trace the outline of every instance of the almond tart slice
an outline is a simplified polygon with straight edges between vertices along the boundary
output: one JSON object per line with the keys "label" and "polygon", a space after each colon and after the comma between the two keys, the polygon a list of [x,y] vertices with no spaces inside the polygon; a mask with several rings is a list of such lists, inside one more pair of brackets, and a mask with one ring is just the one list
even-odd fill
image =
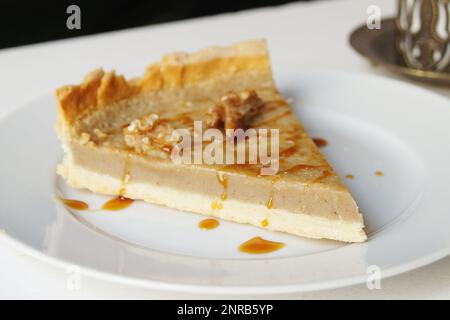
{"label": "almond tart slice", "polygon": [[[311,238],[325,238],[348,242],[361,242],[366,240],[363,219],[352,196],[306,132],[286,101],[277,90],[273,81],[265,40],[243,42],[227,47],[211,47],[191,54],[181,53],[165,55],[160,62],[150,65],[142,77],[126,80],[123,76],[98,70],[89,74],[81,84],[65,86],[56,90],[57,108],[57,132],[64,145],[65,157],[56,171],[74,188],[85,188],[100,194],[117,195],[236,222]],[[181,163],[173,160],[171,156],[178,140],[174,139],[173,131],[184,128],[194,137],[199,134],[194,121],[201,121],[201,130],[212,128],[224,133],[229,129],[279,129],[279,159],[276,170],[269,174],[261,174],[262,165],[257,163],[233,164]]]}

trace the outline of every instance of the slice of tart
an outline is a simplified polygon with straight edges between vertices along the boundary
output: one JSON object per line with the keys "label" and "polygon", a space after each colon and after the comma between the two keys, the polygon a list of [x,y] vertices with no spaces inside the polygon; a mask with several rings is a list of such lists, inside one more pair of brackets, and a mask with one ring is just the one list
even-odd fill
{"label": "slice of tart", "polygon": [[[191,54],[179,53],[164,56],[160,62],[150,65],[142,77],[126,80],[123,76],[101,70],[90,73],[80,85],[65,86],[56,90],[57,106],[57,132],[64,145],[65,156],[57,171],[72,187],[85,188],[97,193],[143,200],[177,209],[311,238],[324,238],[350,242],[366,241],[362,217],[353,198],[304,129],[274,85],[265,40],[244,42],[228,47],[212,47]],[[236,149],[232,150],[230,159],[237,160],[237,150],[244,150],[244,161],[213,162],[198,158],[211,144],[201,140],[199,149],[190,154],[187,149],[180,150],[179,129],[193,139],[188,146],[206,131],[213,129],[215,134],[223,133],[225,138],[215,147],[222,148],[222,159],[230,154],[226,143],[236,143]],[[271,132],[267,137],[272,162],[250,161],[250,152],[260,139],[252,140],[247,136],[229,136],[240,129]],[[175,161],[174,154],[182,155],[183,161]],[[277,140],[269,140],[269,136],[277,136]],[[212,154],[217,159],[218,148]],[[277,149],[273,148],[274,141],[278,142]]]}

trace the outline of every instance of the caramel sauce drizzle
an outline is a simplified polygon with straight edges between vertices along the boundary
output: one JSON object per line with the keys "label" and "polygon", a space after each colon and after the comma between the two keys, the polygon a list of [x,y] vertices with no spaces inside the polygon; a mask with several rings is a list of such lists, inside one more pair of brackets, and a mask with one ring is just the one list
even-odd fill
{"label": "caramel sauce drizzle", "polygon": [[222,172],[218,172],[217,174],[217,178],[219,182],[223,187],[223,191],[221,195],[221,198],[223,201],[226,200],[228,195],[227,196],[228,184],[228,179],[226,175]]}
{"label": "caramel sauce drizzle", "polygon": [[[126,186],[129,181],[130,177],[131,152],[129,152],[125,160],[124,170],[124,174],[122,176],[121,181],[120,192],[118,196],[104,203],[101,209],[105,210],[114,211],[121,210],[126,208],[131,205],[134,200],[125,197],[126,191]],[[65,205],[73,209],[80,210],[86,210],[89,208],[87,203],[78,200],[68,199],[61,199]]]}
{"label": "caramel sauce drizzle", "polygon": [[382,171],[378,170],[375,172],[376,177],[377,176],[383,176],[384,174]]}
{"label": "caramel sauce drizzle", "polygon": [[293,172],[303,170],[317,170],[322,168],[325,166],[317,165],[316,165],[298,164],[297,164],[285,170],[284,172]]}
{"label": "caramel sauce drizzle", "polygon": [[102,207],[103,210],[116,211],[124,209],[128,207],[132,204],[134,200],[122,196],[118,196],[106,202]]}
{"label": "caramel sauce drizzle", "polygon": [[276,175],[276,177],[275,175],[273,179],[272,177],[271,184],[274,185],[279,182],[279,181],[281,178],[281,176],[280,175]]}
{"label": "caramel sauce drizzle", "polygon": [[324,147],[328,145],[328,141],[322,138],[314,138],[312,139],[315,145],[319,148],[320,148]]}
{"label": "caramel sauce drizzle", "polygon": [[275,242],[266,240],[260,237],[255,237],[243,243],[239,246],[239,250],[242,252],[250,254],[261,254],[268,253],[279,250],[285,246],[285,244],[280,242]]}
{"label": "caramel sauce drizzle", "polygon": [[348,179],[354,179],[354,175],[350,174],[347,174],[345,177]]}
{"label": "caramel sauce drizzle", "polygon": [[131,157],[132,153],[129,151],[125,160],[124,168],[124,172],[121,179],[121,183],[120,192],[118,196],[110,200],[103,204],[102,208],[103,210],[116,211],[124,209],[131,205],[131,203],[135,200],[125,197],[126,191],[126,187],[130,179],[131,163]]}
{"label": "caramel sauce drizzle", "polygon": [[286,149],[280,152],[280,156],[283,157],[288,157],[295,153],[297,151],[298,147],[298,142],[294,142],[294,144]]}
{"label": "caramel sauce drizzle", "polygon": [[[274,189],[272,189],[271,194],[270,192],[269,198],[266,204],[266,205],[269,210],[273,208],[274,204]],[[274,186],[281,180],[281,176],[279,175],[277,175],[273,177],[271,181],[272,186]]]}
{"label": "caramel sauce drizzle", "polygon": [[327,170],[326,170],[322,172],[322,175],[312,181],[312,183],[316,183],[320,182],[328,177],[332,176],[332,172],[331,172]]}
{"label": "caramel sauce drizzle", "polygon": [[283,157],[289,157],[295,153],[298,149],[300,145],[299,144],[299,139],[300,141],[302,135],[302,131],[299,127],[296,131],[288,133],[291,135],[287,141],[289,141],[292,145],[281,151],[280,152],[280,156]]}
{"label": "caramel sauce drizzle", "polygon": [[261,224],[262,227],[268,227],[269,226],[269,222],[267,218],[263,220],[262,220],[260,224]]}
{"label": "caramel sauce drizzle", "polygon": [[89,208],[88,204],[82,201],[72,199],[68,199],[60,198],[61,201],[68,207],[72,209],[79,210],[86,210]]}
{"label": "caramel sauce drizzle", "polygon": [[209,218],[210,219],[205,219],[199,222],[199,225],[198,223],[199,228],[206,230],[209,230],[217,228],[219,226],[219,222],[218,220]]}
{"label": "caramel sauce drizzle", "polygon": [[214,211],[215,210],[221,210],[223,208],[223,204],[217,199],[214,199],[211,205],[211,209]]}
{"label": "caramel sauce drizzle", "polygon": [[131,152],[129,152],[125,160],[124,168],[124,172],[121,179],[120,196],[124,197],[126,193],[126,187],[129,181],[131,176],[130,177],[131,154],[132,156]]}
{"label": "caramel sauce drizzle", "polygon": [[[227,199],[228,195],[227,193],[228,189],[228,179],[226,175],[222,172],[218,172],[217,174],[217,178],[218,182],[222,185],[223,189],[223,191],[220,197],[221,200],[224,201]],[[220,210],[223,208],[223,204],[220,200],[216,199],[214,199],[211,205],[212,210]]]}
{"label": "caramel sauce drizzle", "polygon": [[266,205],[269,210],[273,208],[274,204],[273,201],[274,203],[274,197],[273,190],[270,195]]}

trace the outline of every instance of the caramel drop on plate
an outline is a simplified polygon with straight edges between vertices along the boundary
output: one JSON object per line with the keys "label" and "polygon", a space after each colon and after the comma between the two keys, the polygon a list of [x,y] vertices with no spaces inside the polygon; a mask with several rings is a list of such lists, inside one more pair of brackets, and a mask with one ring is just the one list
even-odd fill
{"label": "caramel drop on plate", "polygon": [[385,174],[381,171],[379,170],[375,172],[375,175],[378,176],[382,176]]}
{"label": "caramel drop on plate", "polygon": [[265,219],[261,221],[261,226],[264,227],[268,227],[269,226],[269,222],[268,219]]}
{"label": "caramel drop on plate", "polygon": [[327,146],[328,145],[328,141],[324,139],[320,138],[313,138],[314,143],[318,148],[322,148]]}
{"label": "caramel drop on plate", "polygon": [[70,199],[61,199],[62,202],[68,207],[72,209],[79,210],[87,210],[88,208],[88,204],[82,201]]}
{"label": "caramel drop on plate", "polygon": [[122,196],[118,196],[118,197],[112,199],[106,202],[102,207],[102,209],[106,210],[115,211],[124,209],[131,205],[131,204],[134,200]]}
{"label": "caramel drop on plate", "polygon": [[268,253],[279,250],[280,249],[284,247],[285,245],[284,243],[269,241],[264,239],[260,237],[255,237],[243,243],[239,246],[239,250],[242,252],[250,254],[261,254]]}
{"label": "caramel drop on plate", "polygon": [[354,175],[350,174],[347,174],[346,177],[348,179],[354,179]]}
{"label": "caramel drop on plate", "polygon": [[209,218],[210,219],[205,219],[199,222],[198,226],[202,229],[209,230],[217,228],[219,226],[219,222],[218,220]]}

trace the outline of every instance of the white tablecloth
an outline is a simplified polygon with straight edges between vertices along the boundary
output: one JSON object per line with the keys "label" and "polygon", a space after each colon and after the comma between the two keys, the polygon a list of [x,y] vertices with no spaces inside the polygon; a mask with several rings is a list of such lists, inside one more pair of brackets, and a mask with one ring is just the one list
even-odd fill
{"label": "white tablecloth", "polygon": [[[300,3],[261,9],[133,29],[3,50],[0,50],[0,86],[2,94],[0,117],[63,84],[79,82],[87,71],[101,66],[107,69],[113,68],[128,75],[137,75],[149,63],[159,58],[163,53],[180,50],[195,50],[211,44],[226,44],[246,39],[263,37],[268,39],[275,72],[278,65],[288,63],[307,67],[334,68],[392,76],[379,69],[375,69],[352,50],[348,44],[348,34],[352,28],[364,22],[367,18],[366,8],[371,4],[379,5],[384,18],[394,14],[396,0],[329,0],[310,3]],[[80,290],[67,290],[67,271],[25,255],[0,240],[0,298],[195,298],[191,296],[177,295],[108,282],[82,275]],[[350,299],[381,298],[450,298],[450,257],[426,267],[382,281],[380,290],[369,290],[363,285],[311,293],[281,296],[283,298],[345,298]],[[450,89],[431,89],[450,97]]]}

